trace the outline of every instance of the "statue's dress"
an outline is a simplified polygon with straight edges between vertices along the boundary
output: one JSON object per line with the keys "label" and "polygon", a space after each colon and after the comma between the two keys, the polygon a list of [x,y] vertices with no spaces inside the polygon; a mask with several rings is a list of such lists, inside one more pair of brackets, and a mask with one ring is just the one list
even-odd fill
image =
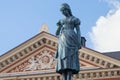
{"label": "statue's dress", "polygon": [[78,27],[80,23],[79,19],[72,16],[71,18],[67,20],[65,19],[59,21],[58,23],[61,25],[62,25],[61,32],[59,36],[58,44],[58,48],[56,54],[57,63],[56,68],[56,72],[61,73],[62,73],[66,70],[68,70],[72,71],[73,74],[77,74],[79,72],[80,68],[79,63],[79,58],[78,51],[80,44],[80,40],[79,42],[78,36],[81,36],[79,35],[78,35],[74,29],[74,27],[75,29],[77,25]]}

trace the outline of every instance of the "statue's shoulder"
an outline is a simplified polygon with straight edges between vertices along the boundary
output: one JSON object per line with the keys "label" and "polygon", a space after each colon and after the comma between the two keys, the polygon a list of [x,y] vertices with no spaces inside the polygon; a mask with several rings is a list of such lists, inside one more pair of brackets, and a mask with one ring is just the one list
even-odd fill
{"label": "statue's shoulder", "polygon": [[72,16],[72,21],[76,22],[79,21],[80,22],[79,18],[78,18],[74,16]]}
{"label": "statue's shoulder", "polygon": [[78,18],[74,16],[72,17],[72,21],[73,21],[75,25],[80,25],[80,21],[79,18]]}

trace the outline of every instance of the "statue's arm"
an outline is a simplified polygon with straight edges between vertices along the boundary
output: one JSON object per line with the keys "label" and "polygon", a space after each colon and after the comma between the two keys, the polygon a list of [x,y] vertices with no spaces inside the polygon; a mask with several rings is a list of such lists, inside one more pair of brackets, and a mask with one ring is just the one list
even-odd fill
{"label": "statue's arm", "polygon": [[57,24],[58,27],[56,31],[56,35],[57,37],[60,33],[62,26],[60,22],[60,20]]}
{"label": "statue's arm", "polygon": [[80,20],[78,19],[76,19],[75,22],[76,30],[78,38],[78,42],[79,46],[78,44],[79,48],[81,48],[81,37],[80,26],[79,28],[80,24]]}

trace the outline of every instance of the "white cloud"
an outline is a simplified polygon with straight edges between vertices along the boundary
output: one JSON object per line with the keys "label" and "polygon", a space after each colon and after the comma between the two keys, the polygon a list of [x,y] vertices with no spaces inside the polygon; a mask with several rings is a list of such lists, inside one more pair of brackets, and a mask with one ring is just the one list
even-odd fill
{"label": "white cloud", "polygon": [[120,2],[119,2],[116,0],[103,0],[105,1],[113,6],[114,8],[111,9],[106,16],[100,16],[98,20],[96,21],[96,25],[92,27],[92,31],[88,34],[90,34],[90,37],[93,43],[94,47],[94,49],[101,52],[116,51],[120,51]]}

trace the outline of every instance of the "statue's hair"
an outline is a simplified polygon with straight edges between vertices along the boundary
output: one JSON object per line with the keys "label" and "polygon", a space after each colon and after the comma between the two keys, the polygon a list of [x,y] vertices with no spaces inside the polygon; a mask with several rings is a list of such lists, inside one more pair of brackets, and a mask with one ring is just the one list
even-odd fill
{"label": "statue's hair", "polygon": [[72,13],[70,7],[67,3],[63,3],[61,6],[60,10],[62,11],[64,9],[68,10],[70,15],[72,16]]}

